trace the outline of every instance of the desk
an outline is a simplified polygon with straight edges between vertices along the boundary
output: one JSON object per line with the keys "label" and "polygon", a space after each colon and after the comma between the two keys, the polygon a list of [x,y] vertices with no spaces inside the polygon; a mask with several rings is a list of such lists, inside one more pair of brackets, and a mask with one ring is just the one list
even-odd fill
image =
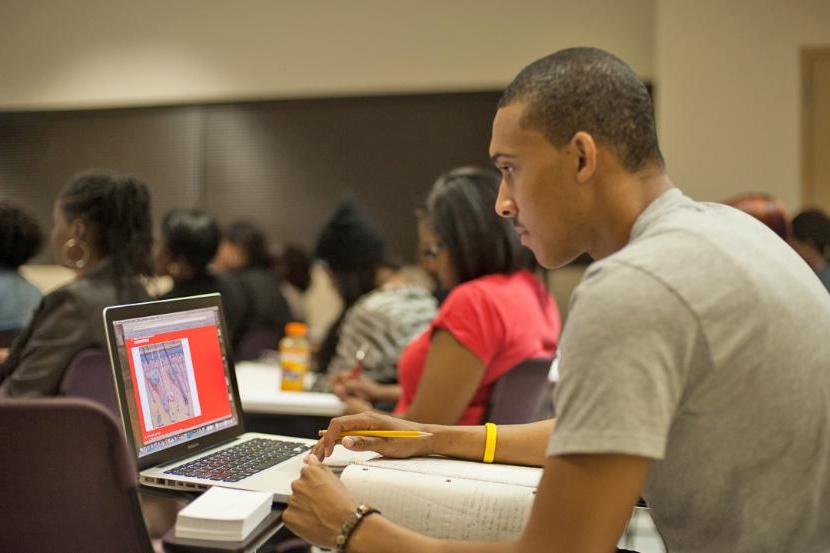
{"label": "desk", "polygon": [[281,375],[279,367],[275,364],[259,362],[238,362],[236,366],[236,374],[243,410],[247,413],[273,415],[296,415],[326,417],[335,417],[343,414],[344,404],[334,394],[314,392],[284,392],[280,390]]}
{"label": "desk", "polygon": [[[244,541],[236,542],[176,538],[174,528],[177,511],[182,507],[181,502],[189,503],[198,497],[200,493],[182,490],[158,488],[139,485],[138,492],[142,500],[141,505],[145,519],[149,514],[156,527],[152,529],[151,535],[163,536],[161,540],[163,553],[245,553],[272,552],[276,550],[276,545],[294,537],[282,524],[281,518],[284,507],[278,504],[272,504],[271,512]],[[158,508],[167,508],[161,502],[170,502],[169,507],[176,503],[175,508],[164,514],[161,520]],[[153,514],[148,513],[148,509],[157,511]]]}
{"label": "desk", "polygon": [[241,362],[236,364],[236,375],[247,431],[270,433],[314,439],[318,439],[317,430],[327,428],[330,419],[343,414],[344,404],[333,394],[310,392],[284,392],[280,390],[280,370],[278,364],[263,362]]}
{"label": "desk", "polygon": [[278,532],[283,528],[281,518],[282,510],[273,510],[270,514],[258,525],[244,541],[232,542],[177,538],[175,534],[175,529],[171,528],[165,535],[163,539],[163,549],[165,553],[255,553],[261,550],[273,551],[276,543],[286,539],[284,534],[279,536]]}

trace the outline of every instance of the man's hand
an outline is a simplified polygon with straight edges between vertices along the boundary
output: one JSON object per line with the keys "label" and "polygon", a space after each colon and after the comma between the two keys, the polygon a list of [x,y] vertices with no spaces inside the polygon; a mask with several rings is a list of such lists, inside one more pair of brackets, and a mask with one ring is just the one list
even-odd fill
{"label": "man's hand", "polygon": [[306,464],[301,473],[301,477],[292,483],[292,494],[288,500],[288,508],[283,512],[282,520],[289,529],[303,539],[326,548],[333,548],[337,537],[343,525],[357,506],[340,480],[312,454],[306,458]]}
{"label": "man's hand", "polygon": [[[341,439],[341,432],[353,430],[416,430],[424,432],[430,432],[427,425],[399,419],[394,417],[373,412],[365,412],[360,414],[338,417],[331,420],[326,433],[314,447],[312,453],[321,459],[331,455],[334,447]],[[403,458],[430,455],[433,451],[434,436],[429,436],[418,438],[376,438],[348,436],[342,438],[342,445],[348,449],[356,451],[375,451],[387,457]]]}

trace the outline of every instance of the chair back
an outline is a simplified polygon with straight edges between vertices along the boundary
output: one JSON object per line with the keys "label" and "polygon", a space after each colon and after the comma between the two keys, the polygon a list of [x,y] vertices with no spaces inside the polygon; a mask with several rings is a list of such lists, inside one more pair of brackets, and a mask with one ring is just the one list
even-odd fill
{"label": "chair back", "polygon": [[495,382],[491,394],[487,420],[499,424],[517,424],[537,421],[542,418],[542,409],[549,396],[551,386],[547,379],[552,359],[546,358],[535,358],[523,361],[508,371]]}
{"label": "chair back", "polygon": [[0,400],[0,434],[3,438],[3,452],[0,456],[0,487],[3,505],[0,520],[0,550],[4,551],[96,553],[111,551],[130,553],[152,553],[152,547],[141,514],[136,491],[136,469],[118,424],[112,416],[101,407],[89,401],[71,398]]}
{"label": "chair back", "polygon": [[282,332],[276,328],[272,328],[259,326],[247,330],[243,333],[235,350],[234,358],[237,361],[257,360],[265,350],[277,350],[282,336]]}
{"label": "chair back", "polygon": [[102,405],[118,419],[120,416],[110,361],[108,353],[98,349],[89,348],[81,351],[73,359],[60,385],[60,395],[90,399]]}

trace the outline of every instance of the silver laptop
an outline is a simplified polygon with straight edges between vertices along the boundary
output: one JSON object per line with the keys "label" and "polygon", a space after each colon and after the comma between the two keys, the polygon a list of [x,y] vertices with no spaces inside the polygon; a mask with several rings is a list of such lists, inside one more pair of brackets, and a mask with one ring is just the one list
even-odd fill
{"label": "silver laptop", "polygon": [[273,492],[275,501],[285,502],[290,494],[290,483],[298,477],[303,464],[302,457],[315,440],[245,432],[221,299],[217,294],[110,307],[103,311],[110,357],[125,434],[135,456],[141,483],[150,486],[200,491],[215,485],[232,488]]}

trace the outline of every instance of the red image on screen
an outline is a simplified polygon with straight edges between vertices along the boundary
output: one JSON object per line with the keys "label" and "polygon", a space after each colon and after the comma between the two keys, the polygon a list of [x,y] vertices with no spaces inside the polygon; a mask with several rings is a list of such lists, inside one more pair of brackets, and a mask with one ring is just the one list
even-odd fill
{"label": "red image on screen", "polygon": [[133,390],[142,440],[145,444],[159,438],[231,416],[231,405],[227,390],[225,371],[217,328],[214,324],[190,329],[162,333],[147,338],[127,339],[126,344],[132,379],[137,384]]}

